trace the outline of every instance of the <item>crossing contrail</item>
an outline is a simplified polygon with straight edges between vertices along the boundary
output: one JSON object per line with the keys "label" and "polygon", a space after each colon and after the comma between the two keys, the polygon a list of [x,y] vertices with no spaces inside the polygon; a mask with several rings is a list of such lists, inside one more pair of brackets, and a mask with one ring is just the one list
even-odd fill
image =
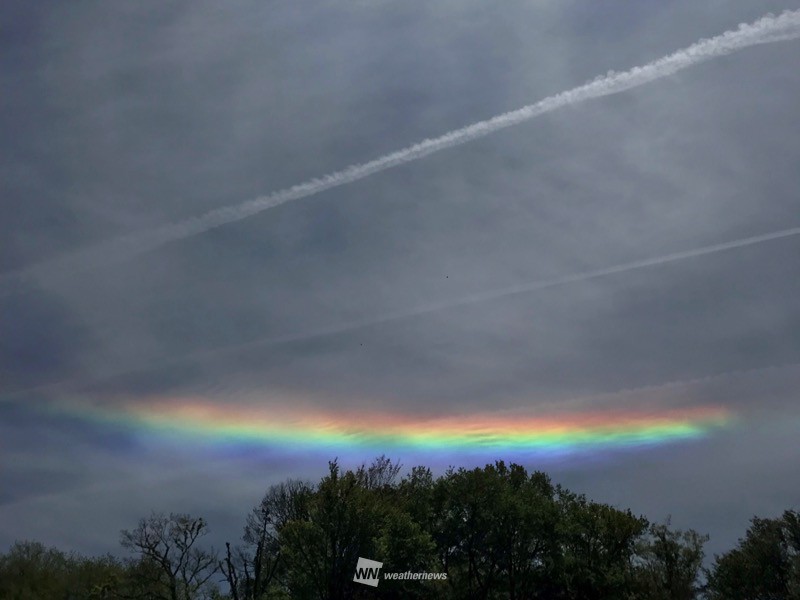
{"label": "crossing contrail", "polygon": [[476,293],[459,298],[423,305],[407,310],[352,321],[316,330],[262,339],[236,347],[240,349],[249,346],[267,346],[301,341],[349,332],[354,330],[433,313],[449,309],[476,304],[523,294],[647,268],[745,247],[780,239],[800,235],[800,227],[792,228],[669,254],[576,273],[552,279],[524,283],[488,291]]}
{"label": "crossing contrail", "polygon": [[[77,384],[96,383],[120,376],[152,371],[251,349],[266,348],[338,335],[395,321],[427,315],[446,310],[490,301],[591,280],[718,253],[800,235],[800,227],[786,229],[659,256],[571,274],[557,278],[528,282],[472,294],[458,298],[425,304],[406,309],[344,322],[321,328],[282,335],[265,337],[242,343],[199,351],[172,358],[161,358],[153,362],[106,373]],[[28,394],[52,392],[70,388],[76,382],[63,381],[0,394],[0,402],[13,400]]]}
{"label": "crossing contrail", "polygon": [[365,163],[352,165],[342,170],[244,202],[215,209],[198,216],[149,230],[132,233],[63,257],[1,276],[0,284],[23,284],[30,279],[44,283],[69,277],[74,273],[111,264],[155,249],[165,244],[200,234],[220,226],[242,220],[272,208],[354,182],[385,170],[417,160],[439,151],[457,146],[570,105],[623,92],[673,74],[697,64],[753,46],[800,38],[800,10],[785,12],[778,16],[769,14],[750,24],[742,24],[736,29],[709,39],[704,39],[686,48],[642,66],[618,73],[612,71],[583,85],[546,98],[538,102],[415,144]]}

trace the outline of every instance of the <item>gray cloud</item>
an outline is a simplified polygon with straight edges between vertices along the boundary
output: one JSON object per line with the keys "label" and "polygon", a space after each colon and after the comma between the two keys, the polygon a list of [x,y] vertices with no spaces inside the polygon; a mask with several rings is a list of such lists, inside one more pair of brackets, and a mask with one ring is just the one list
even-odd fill
{"label": "gray cloud", "polygon": [[[220,536],[237,536],[241,516],[269,482],[291,474],[315,476],[325,467],[322,457],[226,454],[214,445],[185,446],[139,432],[53,416],[38,409],[78,395],[104,399],[194,394],[222,402],[288,397],[330,410],[355,406],[445,412],[561,406],[578,407],[724,405],[744,416],[740,427],[691,445],[550,464],[555,478],[599,498],[705,529],[725,545],[741,534],[751,513],[771,514],[798,502],[790,486],[796,431],[796,369],[760,370],[711,382],[604,397],[603,392],[800,361],[797,240],[791,238],[289,344],[217,354],[218,348],[320,329],[533,281],[540,281],[798,226],[800,142],[786,130],[797,118],[796,42],[750,49],[629,92],[576,106],[396,169],[117,264],[74,275],[60,284],[2,298],[2,392],[38,387],[1,405],[4,446],[0,471],[0,543],[32,536],[78,549],[114,549],[117,531],[151,509],[204,511]],[[701,7],[689,1],[593,4],[572,2],[506,2],[501,10],[475,2],[244,3],[199,2],[125,7],[102,4],[13,4],[17,26],[0,51],[3,129],[2,270],[16,271],[133,231],[153,228],[327,173],[574,87],[609,69],[624,70],[771,12],[800,8],[797,3],[716,0]]]}
{"label": "gray cloud", "polygon": [[29,272],[38,279],[47,281],[101,265],[122,260],[155,250],[166,244],[205,233],[214,229],[237,222],[289,202],[304,199],[426,157],[437,152],[456,147],[504,129],[521,124],[554,111],[590,100],[618,94],[675,74],[693,66],[755,46],[772,43],[792,41],[800,36],[800,12],[787,11],[778,16],[768,15],[751,24],[741,24],[739,28],[699,42],[654,61],[620,73],[612,71],[581,86],[566,90],[537,102],[417,143],[374,159],[253,199],[221,207],[179,222],[124,236],[98,247],[28,269],[21,274],[22,280]]}

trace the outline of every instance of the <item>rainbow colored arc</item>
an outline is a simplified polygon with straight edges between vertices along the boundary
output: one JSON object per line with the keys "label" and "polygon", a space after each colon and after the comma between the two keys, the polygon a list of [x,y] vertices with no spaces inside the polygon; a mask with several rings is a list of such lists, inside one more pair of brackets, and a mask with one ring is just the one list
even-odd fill
{"label": "rainbow colored arc", "polygon": [[174,438],[192,438],[203,442],[240,443],[294,450],[307,450],[460,452],[486,454],[511,452],[550,454],[584,450],[638,447],[702,438],[714,430],[728,426],[734,421],[731,413],[722,407],[701,407],[654,411],[618,411],[534,416],[517,413],[484,413],[450,417],[425,417],[379,412],[356,412],[326,413],[315,410],[290,411],[248,405],[219,403],[200,400],[170,399],[156,402],[129,403],[120,408],[84,407],[82,416]]}

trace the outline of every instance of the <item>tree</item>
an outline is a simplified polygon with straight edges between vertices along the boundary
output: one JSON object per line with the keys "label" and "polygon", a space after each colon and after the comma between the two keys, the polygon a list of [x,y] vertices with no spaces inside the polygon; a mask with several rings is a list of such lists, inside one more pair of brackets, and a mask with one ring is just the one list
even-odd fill
{"label": "tree", "polygon": [[437,544],[441,562],[447,573],[452,595],[459,598],[551,598],[552,569],[558,548],[556,534],[558,514],[554,500],[554,489],[546,475],[536,472],[529,476],[523,467],[513,464],[507,467],[502,461],[482,469],[449,471],[436,481],[432,502],[434,515],[431,532]]}
{"label": "tree", "polygon": [[[282,585],[290,597],[336,600],[374,596],[374,592],[352,581],[358,557],[369,558],[383,562],[386,570],[401,572],[434,570],[435,556],[433,539],[406,509],[406,487],[402,491],[396,480],[400,466],[382,455],[371,464],[343,472],[336,461],[329,463],[329,473],[317,486],[307,505],[308,511],[304,518],[288,520],[280,533],[281,552],[285,555]],[[436,597],[431,591],[434,583],[383,580],[378,594],[383,598]]]}
{"label": "tree", "polygon": [[48,548],[39,542],[15,542],[6,555],[0,555],[0,598],[18,600],[39,600],[52,598],[62,600],[103,600],[118,597],[121,589],[120,582],[125,578],[125,567],[120,561],[110,556],[95,558],[87,558],[73,553],[67,554],[54,548]]}
{"label": "tree", "polygon": [[[343,470],[336,461],[329,463],[329,472],[317,485],[291,480],[271,487],[247,516],[240,545],[227,544],[223,560],[200,546],[208,528],[204,520],[183,514],[154,514],[121,533],[122,545],[137,555],[125,561],[108,556],[89,558],[28,542],[16,542],[6,554],[0,553],[0,600],[359,600],[376,597],[386,600],[438,598],[456,600],[693,600],[702,592],[708,600],[800,600],[800,513],[789,510],[777,519],[756,518],[736,548],[716,558],[701,591],[698,583],[707,535],[671,529],[669,521],[650,525],[644,518],[554,485],[547,475],[500,461],[477,469],[450,469],[436,479],[428,468],[417,467],[398,482],[400,465],[382,456],[353,470]],[[352,581],[359,556],[384,563],[382,573],[445,573],[446,579],[382,578],[377,590]],[[228,582],[228,590],[223,594],[210,579],[220,571]]]}
{"label": "tree", "polygon": [[692,600],[697,597],[699,590],[698,580],[704,556],[703,545],[710,539],[692,530],[684,531],[669,529],[670,523],[668,519],[664,524],[652,524],[649,529],[648,536],[637,545],[638,567],[637,577],[640,597],[650,600]]}
{"label": "tree", "polygon": [[628,510],[622,511],[605,504],[589,501],[585,497],[559,487],[557,491],[557,499],[561,512],[559,527],[559,542],[563,550],[559,566],[559,577],[563,580],[561,597],[572,599],[591,600],[610,600],[630,597],[634,576],[635,545],[648,526],[647,519],[636,517]]}
{"label": "tree", "polygon": [[313,493],[313,487],[305,482],[294,480],[289,481],[270,487],[258,506],[254,507],[248,516],[242,539],[243,545],[232,549],[230,544],[226,542],[226,555],[224,561],[220,561],[220,568],[229,586],[232,600],[258,600],[264,597],[279,576],[282,556],[279,538],[281,531],[288,522],[305,520],[308,516],[308,503]]}
{"label": "tree", "polygon": [[204,597],[210,593],[208,584],[218,568],[218,559],[213,550],[207,551],[198,547],[197,541],[208,533],[207,523],[201,518],[195,518],[187,514],[176,514],[172,513],[168,516],[154,513],[149,518],[141,519],[135,530],[122,530],[121,535],[121,543],[123,547],[138,554],[142,577],[147,579],[156,591],[154,597],[160,600],[193,600]]}
{"label": "tree", "polygon": [[706,596],[713,600],[768,600],[777,599],[800,600],[800,513],[791,509],[776,519],[753,518],[745,537],[734,549],[721,556],[716,556],[714,565],[708,574]]}
{"label": "tree", "polygon": [[8,554],[0,557],[0,597],[24,600],[34,600],[63,594],[66,590],[66,576],[68,559],[65,554],[55,549],[48,548],[37,542],[16,542],[11,548]]}
{"label": "tree", "polygon": [[315,598],[337,600],[352,597],[354,593],[352,584],[353,570],[359,556],[374,556],[374,539],[378,533],[380,522],[380,506],[370,494],[369,482],[382,480],[376,473],[370,476],[367,468],[342,473],[337,461],[329,462],[329,475],[323,478],[309,502],[307,519],[289,520],[281,532],[281,544],[287,555],[286,585],[293,598]]}

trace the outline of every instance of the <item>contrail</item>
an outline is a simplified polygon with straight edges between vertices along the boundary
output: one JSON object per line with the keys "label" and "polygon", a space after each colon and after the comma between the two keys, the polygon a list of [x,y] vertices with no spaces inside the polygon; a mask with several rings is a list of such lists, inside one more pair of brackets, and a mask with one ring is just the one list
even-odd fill
{"label": "contrail", "polygon": [[[528,293],[676,262],[800,235],[800,227],[781,230],[664,255],[576,273],[553,279],[534,281],[469,295],[459,298],[421,305],[413,308],[346,322],[318,329],[277,336],[266,337],[238,344],[194,352],[179,357],[162,359],[146,364],[97,376],[88,381],[78,382],[78,385],[97,383],[119,376],[151,371],[254,348],[265,348],[342,334],[395,321],[417,317],[463,306],[467,306]],[[58,391],[74,385],[75,381],[63,381],[0,394],[0,401],[12,401],[27,394]]]}
{"label": "contrail", "polygon": [[317,330],[263,339],[237,346],[237,350],[249,346],[267,346],[300,341],[344,333],[363,328],[451,309],[566,285],[647,268],[758,244],[774,240],[800,235],[800,227],[792,228],[660,256],[577,273],[553,279],[530,282],[473,294],[461,298],[422,305],[409,310],[392,312],[384,315],[352,321]]}
{"label": "contrail", "polygon": [[778,16],[769,14],[750,24],[742,24],[736,29],[712,38],[702,40],[686,48],[642,66],[618,73],[612,71],[576,88],[554,95],[532,104],[415,144],[365,163],[356,164],[336,172],[244,202],[219,208],[195,217],[146,231],[136,232],[72,254],[3,276],[0,283],[24,284],[28,279],[41,282],[65,278],[77,272],[106,265],[153,250],[165,244],[200,234],[220,226],[242,220],[277,206],[357,181],[379,172],[420,159],[436,152],[466,143],[570,105],[574,105],[591,99],[617,94],[673,74],[700,63],[757,45],[800,38],[800,10],[785,12]]}

